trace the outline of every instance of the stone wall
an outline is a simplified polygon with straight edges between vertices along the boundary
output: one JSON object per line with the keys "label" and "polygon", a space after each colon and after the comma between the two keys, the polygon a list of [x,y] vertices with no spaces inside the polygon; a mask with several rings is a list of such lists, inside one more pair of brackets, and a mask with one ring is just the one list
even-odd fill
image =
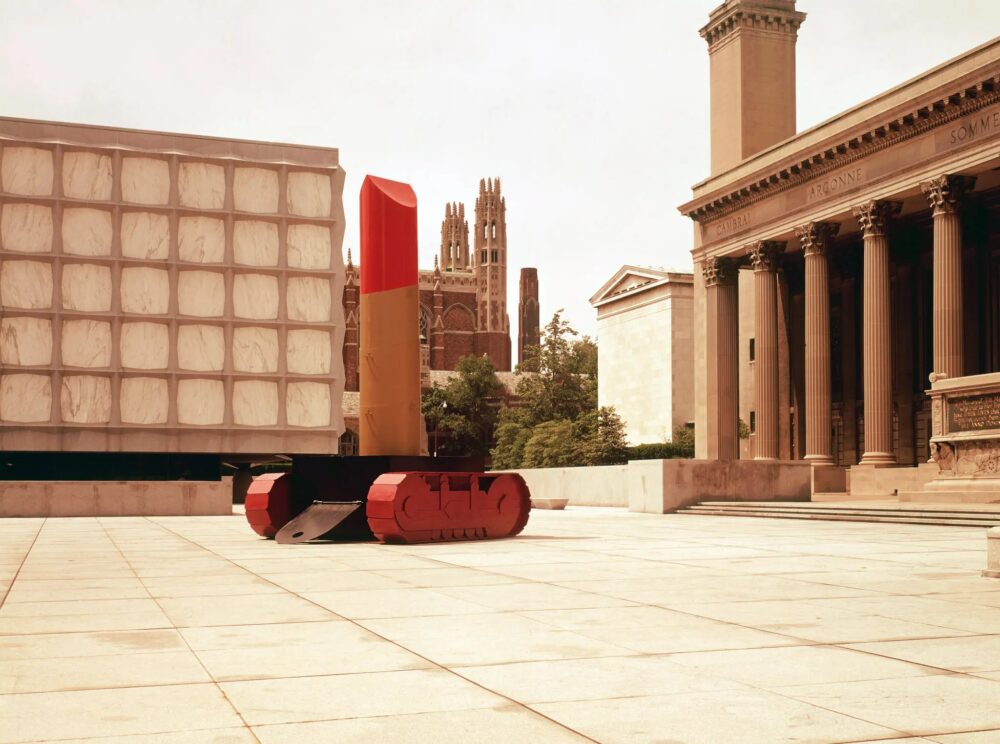
{"label": "stone wall", "polygon": [[342,427],[343,363],[342,173],[333,150],[0,119],[0,364],[0,448],[24,450],[112,450],[334,453]]}
{"label": "stone wall", "polygon": [[630,511],[652,513],[667,513],[704,500],[762,501],[809,500],[811,493],[812,465],[801,461],[778,461],[770,462],[673,459],[630,461],[627,465],[563,468],[519,469],[534,497],[550,499],[565,498],[571,506],[608,506],[627,507]]}

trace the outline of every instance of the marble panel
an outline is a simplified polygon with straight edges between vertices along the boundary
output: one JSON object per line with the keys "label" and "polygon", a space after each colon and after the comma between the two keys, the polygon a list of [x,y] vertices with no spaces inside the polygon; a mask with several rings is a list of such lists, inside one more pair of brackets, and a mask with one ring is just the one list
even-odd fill
{"label": "marble panel", "polygon": [[0,321],[0,364],[20,366],[43,365],[51,364],[52,356],[52,326],[50,320],[30,317],[2,317]]}
{"label": "marble panel", "polygon": [[278,335],[276,329],[253,327],[238,327],[233,329],[233,365],[235,370],[239,372],[262,373],[277,373],[278,361]]}
{"label": "marble panel", "polygon": [[220,263],[224,261],[225,245],[225,222],[220,219],[198,216],[180,217],[178,228],[178,250],[180,260],[197,263]]}
{"label": "marble panel", "polygon": [[112,229],[112,215],[110,211],[88,208],[68,208],[63,211],[62,227],[63,253],[88,256],[107,256],[111,255]]}
{"label": "marble panel", "polygon": [[48,375],[26,374],[5,374],[0,377],[0,419],[6,422],[27,423],[46,422],[50,420],[52,402],[51,381]]}
{"label": "marble panel", "polygon": [[46,309],[51,307],[53,286],[52,269],[49,264],[36,261],[6,260],[0,263],[0,306],[7,308],[34,309]]}
{"label": "marble panel", "polygon": [[279,300],[278,280],[275,276],[256,274],[238,274],[234,277],[233,290],[233,304],[235,317],[251,319],[277,319]]}
{"label": "marble panel", "polygon": [[329,374],[331,369],[332,347],[330,333],[326,331],[307,329],[297,329],[287,331],[287,369],[290,374]]}
{"label": "marble panel", "polygon": [[178,328],[177,347],[178,366],[183,370],[198,371],[222,371],[224,363],[225,349],[224,332],[222,327],[205,325],[183,325]]}
{"label": "marble panel", "polygon": [[315,382],[288,382],[286,390],[286,418],[288,425],[304,427],[325,427],[330,425],[330,388],[328,384]]}
{"label": "marble panel", "polygon": [[0,213],[0,245],[4,250],[29,253],[47,253],[52,251],[53,225],[52,211],[50,207],[30,204],[4,204]]}
{"label": "marble panel", "polygon": [[276,266],[278,260],[279,242],[278,225],[274,223],[252,220],[239,220],[234,223],[234,261],[238,264],[254,266]]}
{"label": "marble panel", "polygon": [[69,375],[63,377],[60,397],[61,415],[64,422],[89,424],[94,423],[109,423],[112,400],[110,378],[85,375]]}
{"label": "marble panel", "polygon": [[223,423],[225,404],[223,382],[219,380],[201,379],[185,379],[178,382],[177,399],[178,421],[182,424],[205,425],[219,425]]}
{"label": "marble panel", "polygon": [[287,180],[287,207],[290,214],[313,217],[326,217],[330,216],[332,189],[329,175],[310,172],[289,172]]}
{"label": "marble panel", "polygon": [[304,224],[297,224],[288,226],[287,237],[287,261],[289,267],[308,269],[330,269],[332,251],[331,230],[327,227]]}
{"label": "marble panel", "polygon": [[65,264],[62,269],[61,287],[63,309],[84,312],[105,312],[111,310],[112,300],[112,283],[110,267],[93,264]]}
{"label": "marble panel", "polygon": [[221,317],[224,311],[225,299],[225,290],[224,275],[217,271],[180,271],[178,275],[178,312],[182,315],[205,317]]}
{"label": "marble panel", "polygon": [[331,284],[328,279],[317,277],[293,277],[288,279],[286,300],[288,319],[293,320],[311,322],[324,322],[331,320],[332,299]]}
{"label": "marble panel", "polygon": [[63,365],[75,367],[107,367],[111,366],[112,335],[110,322],[87,319],[78,319],[74,320],[65,320],[62,325],[61,336],[61,352]]}
{"label": "marble panel", "polygon": [[169,329],[166,324],[145,322],[128,322],[122,324],[120,338],[121,363],[123,367],[137,369],[166,369],[169,358]]}
{"label": "marble panel", "polygon": [[169,276],[167,270],[145,267],[125,267],[121,273],[121,309],[127,313],[152,314],[164,314],[168,312],[169,302]]}
{"label": "marble panel", "polygon": [[53,191],[53,154],[51,150],[29,147],[5,146],[2,151],[2,161],[0,161],[0,183],[4,192],[22,195],[51,195]]}
{"label": "marble panel", "polygon": [[135,424],[166,424],[168,419],[169,392],[167,380],[147,377],[122,378],[120,400],[120,413],[122,423]]}
{"label": "marble panel", "polygon": [[127,258],[155,260],[164,260],[168,258],[170,237],[169,218],[165,215],[146,212],[126,212],[122,214],[121,231],[122,255]]}
{"label": "marble panel", "polygon": [[107,155],[84,151],[70,151],[64,153],[62,167],[63,193],[66,197],[77,199],[108,201],[112,198],[112,158]]}
{"label": "marble panel", "polygon": [[122,163],[121,183],[122,199],[127,202],[156,205],[164,205],[168,203],[170,185],[169,166],[167,160],[141,157],[124,157]]}
{"label": "marble panel", "polygon": [[225,171],[222,165],[196,162],[184,162],[179,164],[178,175],[178,196],[181,206],[203,209],[223,209],[225,202]]}
{"label": "marble panel", "polygon": [[234,206],[236,210],[241,211],[261,213],[274,213],[278,211],[279,199],[279,182],[277,170],[249,167],[237,167],[234,173]]}
{"label": "marble panel", "polygon": [[278,408],[278,386],[276,382],[259,380],[235,381],[233,388],[233,419],[235,424],[253,426],[269,426],[277,424]]}

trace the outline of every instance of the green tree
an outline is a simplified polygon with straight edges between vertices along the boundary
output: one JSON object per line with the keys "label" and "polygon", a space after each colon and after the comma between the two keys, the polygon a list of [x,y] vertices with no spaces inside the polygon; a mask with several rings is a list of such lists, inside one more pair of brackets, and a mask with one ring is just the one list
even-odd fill
{"label": "green tree", "polygon": [[537,363],[535,372],[529,374],[525,368],[517,370],[520,377],[517,388],[518,406],[502,409],[492,455],[494,468],[549,467],[625,462],[627,445],[621,420],[613,408],[597,408],[597,344],[588,337],[577,338],[578,334],[562,317],[560,309],[545,327],[540,346],[532,350],[532,360]]}
{"label": "green tree", "polygon": [[435,387],[424,393],[422,400],[422,411],[432,438],[436,431],[439,438],[437,453],[447,455],[484,455],[489,452],[498,420],[499,408],[505,399],[506,389],[497,377],[492,362],[485,356],[465,356],[456,365],[457,374],[443,387]]}

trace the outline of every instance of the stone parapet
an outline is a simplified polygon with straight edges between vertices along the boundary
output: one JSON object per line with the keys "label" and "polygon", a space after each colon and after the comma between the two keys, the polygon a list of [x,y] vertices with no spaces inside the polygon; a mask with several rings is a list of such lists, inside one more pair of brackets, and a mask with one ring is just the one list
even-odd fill
{"label": "stone parapet", "polygon": [[78,517],[111,516],[219,516],[232,514],[232,478],[216,481],[0,481],[0,517]]}

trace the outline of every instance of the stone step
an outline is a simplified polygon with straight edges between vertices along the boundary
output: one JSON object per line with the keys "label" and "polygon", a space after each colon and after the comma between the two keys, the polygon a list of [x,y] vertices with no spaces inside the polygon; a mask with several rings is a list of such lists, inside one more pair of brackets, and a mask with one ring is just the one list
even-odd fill
{"label": "stone step", "polygon": [[745,517],[893,523],[986,528],[1000,525],[1000,512],[995,511],[922,509],[888,507],[880,508],[854,508],[840,506],[832,509],[830,505],[814,505],[809,503],[739,502],[705,502],[680,510],[676,513],[709,516],[732,516]]}
{"label": "stone step", "polygon": [[965,508],[945,505],[920,505],[916,504],[866,505],[858,503],[772,502],[752,502],[706,501],[689,507],[693,509],[708,508],[719,508],[733,510],[780,511],[828,513],[867,513],[879,515],[911,515],[946,516],[963,518],[1000,519],[1000,509],[993,505],[979,505]]}

